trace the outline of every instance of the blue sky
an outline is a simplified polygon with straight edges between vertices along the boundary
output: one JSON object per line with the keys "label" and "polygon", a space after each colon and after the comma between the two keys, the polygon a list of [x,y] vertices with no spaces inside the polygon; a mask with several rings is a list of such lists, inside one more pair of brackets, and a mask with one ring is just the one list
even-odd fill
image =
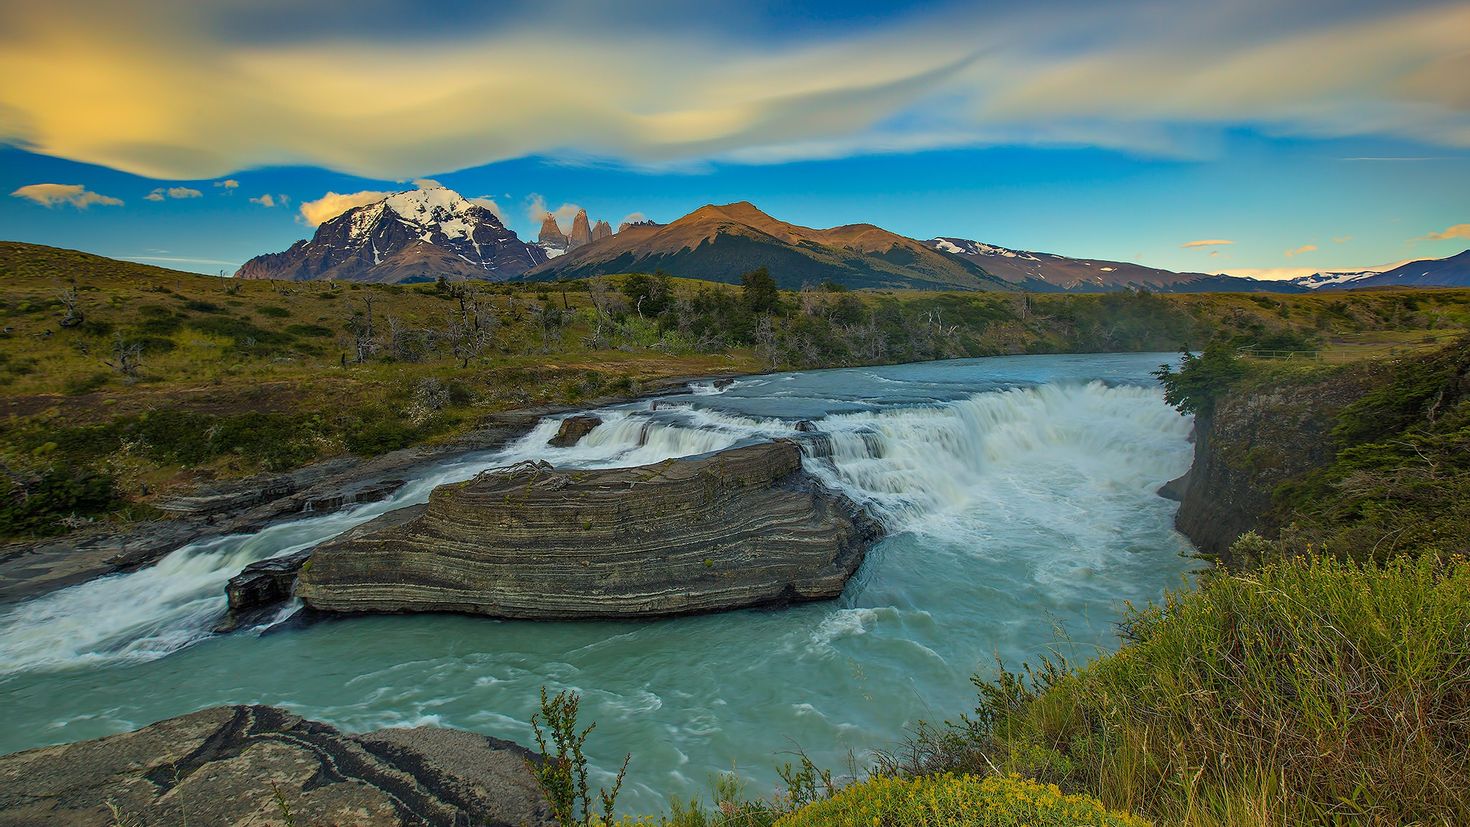
{"label": "blue sky", "polygon": [[144,7],[108,0],[8,1],[0,14],[0,144],[0,236],[215,273],[311,234],[311,222],[359,194],[406,188],[429,176],[469,196],[491,198],[511,229],[533,237],[543,209],[575,204],[615,224],[631,213],[667,222],[705,203],[749,200],[778,217],[813,227],[867,221],[913,237],[962,236],[1011,247],[1137,261],[1171,269],[1280,275],[1452,254],[1470,246],[1470,9],[1467,3],[1228,3],[959,3],[687,4],[642,0],[611,10],[577,2],[408,4],[382,0],[313,3],[159,0]]}

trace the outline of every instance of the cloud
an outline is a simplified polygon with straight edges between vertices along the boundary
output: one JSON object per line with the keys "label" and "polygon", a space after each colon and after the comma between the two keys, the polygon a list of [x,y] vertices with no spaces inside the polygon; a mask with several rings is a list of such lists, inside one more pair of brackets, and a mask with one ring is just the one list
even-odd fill
{"label": "cloud", "polygon": [[485,195],[469,198],[468,200],[490,211],[500,220],[503,225],[506,221],[506,216],[496,201],[491,196]]}
{"label": "cloud", "polygon": [[185,199],[202,197],[202,191],[193,188],[178,186],[180,187],[156,188],[143,198],[146,200],[156,202],[162,201],[166,198],[173,199]]}
{"label": "cloud", "polygon": [[1186,249],[1212,247],[1231,245],[1235,243],[1233,240],[1217,239],[1201,239],[1187,242],[1179,246]]}
{"label": "cloud", "polygon": [[302,202],[300,206],[300,216],[303,222],[309,226],[316,226],[352,208],[376,202],[392,194],[391,192],[377,191],[360,191],[355,193],[343,194],[329,192],[320,198]]}
{"label": "cloud", "polygon": [[1284,252],[1285,257],[1290,258],[1307,253],[1313,252],[1318,250],[1318,246],[1314,244],[1307,244]]}
{"label": "cloud", "polygon": [[564,232],[568,231],[577,213],[583,209],[580,205],[573,203],[564,203],[554,209],[549,209],[547,203],[542,195],[534,193],[527,197],[526,214],[531,221],[539,226],[548,214],[554,216],[560,229]]}
{"label": "cloud", "polygon": [[1005,144],[1086,145],[1173,156],[1209,154],[1229,130],[1240,128],[1313,139],[1379,135],[1450,148],[1470,147],[1470,103],[1465,98],[1467,3],[1377,4],[1302,0],[1285,9],[1269,0],[1240,0],[1201,11],[1196,4],[1136,0],[1053,9],[1029,5],[959,16],[951,9],[897,14],[883,27],[834,26],[775,38],[748,23],[758,12],[727,3],[724,13],[699,15],[656,0],[603,9],[578,5],[579,27],[566,27],[563,4],[511,4],[493,17],[469,13],[438,29],[406,4],[374,3],[380,14],[355,16],[346,0],[310,3],[72,0],[66,3],[17,2],[0,5],[0,140],[42,153],[160,178],[208,178],[260,166],[309,165],[393,181],[529,155],[600,159],[653,167],[727,160],[751,163],[960,146]]}
{"label": "cloud", "polygon": [[417,178],[412,181],[415,187],[421,190],[426,189],[443,187],[443,184],[436,180],[431,178]]}
{"label": "cloud", "polygon": [[224,179],[226,180],[216,181],[213,183],[213,187],[225,189],[227,194],[240,186],[237,179]]}
{"label": "cloud", "polygon": [[644,222],[649,220],[644,213],[635,211],[630,213],[622,218],[616,226],[619,230],[626,225]]}
{"label": "cloud", "polygon": [[68,204],[78,209],[85,209],[92,205],[113,206],[121,206],[124,202],[119,199],[87,190],[83,184],[38,183],[23,186],[12,192],[11,196],[27,199],[49,208],[63,204]]}
{"label": "cloud", "polygon": [[1332,241],[1337,244],[1345,244],[1353,240],[1353,235],[1344,235],[1342,236],[1336,236],[1332,238]]}
{"label": "cloud", "polygon": [[1428,233],[1419,240],[1439,240],[1462,239],[1470,239],[1470,223],[1453,225],[1442,231]]}
{"label": "cloud", "polygon": [[267,208],[272,208],[276,206],[278,202],[274,196],[268,192],[257,197],[250,198],[249,201]]}

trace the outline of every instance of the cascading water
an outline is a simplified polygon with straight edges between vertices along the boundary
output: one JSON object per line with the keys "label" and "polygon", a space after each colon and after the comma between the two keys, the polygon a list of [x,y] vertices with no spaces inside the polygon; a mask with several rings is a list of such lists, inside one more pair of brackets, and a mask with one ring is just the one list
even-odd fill
{"label": "cascading water", "polygon": [[[710,774],[736,765],[760,781],[793,744],[836,767],[847,752],[891,744],[915,718],[939,719],[968,708],[968,674],[998,655],[1012,663],[1059,645],[1082,658],[1112,645],[1111,628],[1123,600],[1148,601],[1185,576],[1187,546],[1170,526],[1173,505],[1153,492],[1189,466],[1188,421],[1166,406],[1149,376],[1157,354],[1007,358],[762,377],[596,412],[604,421],[571,449],[546,447],[559,422],[550,419],[504,450],[463,457],[427,470],[388,501],[282,523],[250,536],[222,538],[181,549],[150,568],[65,589],[0,613],[0,683],[11,723],[0,731],[0,751],[96,736],[216,703],[271,702],[351,729],[430,722],[524,740],[539,687],[583,691],[585,714],[599,723],[592,757],[600,768],[633,751],[631,805],[658,810],[666,796],[698,793]],[[249,562],[306,548],[387,510],[425,500],[434,486],[531,458],[571,467],[626,466],[697,454],[779,435],[803,441],[808,469],[871,508],[890,529],[839,602],[644,622],[518,623],[452,616],[364,617],[268,635],[211,636],[225,581]],[[814,420],[816,432],[797,432],[799,419]]]}

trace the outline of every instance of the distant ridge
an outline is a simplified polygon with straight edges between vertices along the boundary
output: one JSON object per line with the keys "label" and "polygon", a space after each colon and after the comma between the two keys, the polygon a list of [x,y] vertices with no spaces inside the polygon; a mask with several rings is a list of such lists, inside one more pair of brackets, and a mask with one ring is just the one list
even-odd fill
{"label": "distant ridge", "polygon": [[1308,288],[1329,291],[1352,289],[1393,287],[1470,287],[1470,250],[1446,258],[1414,260],[1391,267],[1351,272],[1323,272],[1297,278],[1292,282]]}
{"label": "distant ridge", "polygon": [[783,222],[742,201],[723,205],[706,205],[669,224],[640,223],[625,225],[620,232],[575,249],[527,272],[523,278],[538,280],[585,277],[618,273],[663,271],[676,276],[734,282],[745,272],[765,266],[781,287],[789,289],[829,281],[852,287],[872,287],[965,290],[1015,290],[1014,286],[965,259],[934,250],[923,243],[864,223],[821,230]]}
{"label": "distant ridge", "polygon": [[924,242],[933,249],[965,258],[993,274],[1025,290],[1036,292],[1107,292],[1128,289],[1140,289],[1158,292],[1270,292],[1291,293],[1304,292],[1305,287],[1288,282],[1189,272],[1176,272],[1127,262],[1073,258],[1050,253],[1015,250],[963,238],[941,237]]}

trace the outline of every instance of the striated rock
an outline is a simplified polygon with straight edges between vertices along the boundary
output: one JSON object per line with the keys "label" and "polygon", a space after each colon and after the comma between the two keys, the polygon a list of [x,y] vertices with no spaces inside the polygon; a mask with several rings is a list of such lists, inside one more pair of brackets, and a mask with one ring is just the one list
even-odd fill
{"label": "striated rock", "polygon": [[563,420],[556,435],[548,441],[548,445],[555,447],[571,447],[598,426],[602,424],[602,420],[598,417],[593,415],[576,415]]}
{"label": "striated rock", "polygon": [[568,249],[574,249],[590,243],[593,239],[592,233],[589,224],[588,216],[585,210],[579,210],[574,218],[572,228],[568,235]]}
{"label": "striated rock", "polygon": [[869,544],[882,534],[879,525],[847,498],[827,489],[802,469],[800,448],[784,440],[634,468],[562,471],[543,463],[527,463],[435,489],[424,512],[398,525],[319,547],[298,581],[297,595],[310,608],[336,612],[454,611],[510,618],[551,619],[670,615],[836,597],[860,564]]}
{"label": "striated rock", "polygon": [[400,479],[391,479],[365,483],[349,487],[327,494],[306,498],[302,507],[303,511],[313,513],[329,513],[352,505],[376,502],[386,499],[396,493],[407,481]]}
{"label": "striated rock", "polygon": [[432,728],[390,729],[355,735],[267,706],[224,706],[167,719],[130,733],[0,756],[0,826],[48,824],[69,827],[113,827],[118,824],[216,826],[286,824],[282,801],[295,824],[408,825],[548,825],[552,821],[525,763],[537,755],[513,743],[460,730]]}
{"label": "striated rock", "polygon": [[612,228],[608,222],[600,219],[592,226],[591,233],[592,240],[598,240],[613,235]]}

